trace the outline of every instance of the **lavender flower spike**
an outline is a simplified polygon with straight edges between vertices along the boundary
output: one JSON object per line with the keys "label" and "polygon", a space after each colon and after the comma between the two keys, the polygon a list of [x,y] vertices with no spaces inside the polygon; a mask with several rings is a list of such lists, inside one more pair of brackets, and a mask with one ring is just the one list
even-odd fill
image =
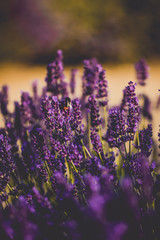
{"label": "lavender flower spike", "polygon": [[143,156],[149,157],[151,153],[152,149],[152,125],[150,124],[147,125],[149,126],[145,129],[141,130],[139,136],[140,146],[141,152],[145,155]]}
{"label": "lavender flower spike", "polygon": [[84,94],[85,96],[89,95],[94,94],[94,93],[96,89],[96,85],[98,81],[98,77],[100,70],[103,70],[98,66],[100,66],[95,59],[91,59],[93,60],[84,60],[84,67],[83,82],[83,86]]}
{"label": "lavender flower spike", "polygon": [[108,102],[108,98],[107,100],[108,95],[107,86],[108,88],[108,83],[106,79],[105,78],[105,70],[102,70],[99,74],[98,84],[98,88],[97,90],[98,92],[96,96],[99,100],[100,107],[101,106],[106,106]]}
{"label": "lavender flower spike", "polygon": [[140,59],[136,64],[135,62],[135,67],[138,81],[141,86],[144,86],[146,84],[145,81],[149,76],[149,71],[148,73],[149,67],[144,59]]}
{"label": "lavender flower spike", "polygon": [[73,100],[72,99],[71,105],[72,103],[72,110],[73,110],[70,122],[72,130],[77,130],[78,128],[81,124],[82,120],[82,115],[80,107],[81,108],[80,102],[78,98],[77,98]]}
{"label": "lavender flower spike", "polygon": [[134,135],[137,129],[138,124],[140,120],[140,107],[138,103],[138,98],[136,96],[135,89],[135,85],[131,80],[128,85],[125,89],[126,98],[128,107],[127,125],[128,126],[127,131],[130,135],[132,141],[134,136]]}
{"label": "lavender flower spike", "polygon": [[0,134],[0,192],[4,190],[7,185],[7,184],[9,181],[11,173],[14,172],[14,171],[16,167],[13,161],[11,150],[11,145],[9,145],[7,138],[5,135],[6,134]]}
{"label": "lavender flower spike", "polygon": [[91,131],[90,139],[91,137],[91,142],[93,146],[93,149],[98,155],[103,153],[102,142],[101,144],[100,138],[96,131],[96,129],[92,128],[91,127],[90,133]]}
{"label": "lavender flower spike", "polygon": [[108,143],[110,147],[115,147],[119,148],[122,144],[122,143],[127,141],[128,140],[126,132],[125,125],[124,111],[120,111],[120,110],[116,108],[113,108],[109,110],[109,122],[107,131],[106,136],[105,138]]}
{"label": "lavender flower spike", "polygon": [[96,99],[94,95],[91,95],[88,99],[88,107],[90,112],[91,118],[91,127],[96,128],[94,127],[98,127],[101,123],[100,115],[99,110],[99,109]]}
{"label": "lavender flower spike", "polygon": [[63,61],[63,54],[61,50],[58,50],[55,58],[54,62],[49,64],[47,67],[47,76],[45,80],[47,83],[47,91],[51,92],[54,94],[52,95],[58,96],[60,93],[63,96],[67,95],[67,85],[64,81],[63,64],[62,59]]}

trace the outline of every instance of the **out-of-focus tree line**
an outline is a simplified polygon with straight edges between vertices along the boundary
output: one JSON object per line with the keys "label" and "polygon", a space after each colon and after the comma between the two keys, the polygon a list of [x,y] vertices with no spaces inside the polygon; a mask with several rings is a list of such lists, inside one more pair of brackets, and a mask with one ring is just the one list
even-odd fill
{"label": "out-of-focus tree line", "polygon": [[148,58],[159,58],[160,54],[160,13],[160,0],[154,0],[82,0],[78,1],[74,0],[13,0],[0,1],[0,61],[22,61],[38,63],[46,63],[52,60],[56,50],[60,48],[64,51],[66,63],[79,63],[85,58],[96,57],[102,61],[132,61],[142,56]]}

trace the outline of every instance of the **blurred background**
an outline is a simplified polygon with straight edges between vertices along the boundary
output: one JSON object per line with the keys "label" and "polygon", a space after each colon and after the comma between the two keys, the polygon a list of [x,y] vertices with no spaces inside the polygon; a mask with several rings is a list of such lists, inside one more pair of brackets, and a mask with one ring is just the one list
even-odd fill
{"label": "blurred background", "polygon": [[160,0],[82,0],[78,1],[72,0],[13,0],[0,1],[0,61],[5,62],[12,61],[35,64],[45,64],[53,60],[56,50],[60,48],[63,50],[66,64],[80,64],[84,58],[96,57],[102,62],[133,62],[142,56],[148,59],[158,59],[160,55]]}
{"label": "blurred background", "polygon": [[[156,103],[159,96],[160,82],[160,13],[160,0],[78,0],[0,0],[0,89],[4,85],[9,85],[9,106],[13,110],[15,100],[20,100],[21,91],[31,91],[32,82],[38,78],[40,92],[45,85],[46,69],[47,64],[53,61],[56,53],[57,49],[62,49],[64,56],[65,71],[66,81],[69,82],[71,77],[70,70],[74,67],[79,69],[76,78],[77,86],[81,86],[82,82],[81,78],[83,73],[83,69],[82,64],[84,59],[97,58],[106,70],[106,77],[108,81],[109,101],[109,105],[115,105],[121,101],[122,95],[122,91],[129,81],[136,81],[136,77],[134,65],[141,57],[145,58],[150,68],[150,76],[147,80],[147,84],[144,90],[152,100],[153,109],[155,109]],[[160,115],[155,111],[153,123],[157,130],[160,122]],[[78,87],[77,96],[80,96],[80,87]]]}

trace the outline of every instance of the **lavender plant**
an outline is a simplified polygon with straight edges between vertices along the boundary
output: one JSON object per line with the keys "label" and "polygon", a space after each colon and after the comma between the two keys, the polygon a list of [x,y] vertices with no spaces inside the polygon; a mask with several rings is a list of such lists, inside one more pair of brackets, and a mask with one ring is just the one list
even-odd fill
{"label": "lavender plant", "polygon": [[[136,93],[136,85],[130,81],[123,91],[122,105],[115,107],[108,106],[108,83],[105,79],[105,71],[95,59],[84,61],[83,85],[84,89],[83,95],[84,101],[74,97],[75,71],[72,71],[71,85],[66,85],[64,80],[62,51],[58,49],[54,62],[47,67],[46,85],[41,96],[38,92],[37,85],[33,83],[33,96],[23,91],[20,102],[15,102],[15,108],[13,113],[9,112],[7,86],[3,87],[0,93],[1,114],[3,115],[4,127],[0,129],[0,225],[1,239],[47,240],[51,239],[64,240],[144,240],[160,240],[160,181],[158,157],[155,153],[159,150],[160,133],[158,133],[158,141],[157,146],[153,139],[152,128],[151,107],[147,105],[147,96],[143,95],[146,105],[141,111]],[[142,60],[136,66],[138,77],[142,86],[148,75],[148,68]],[[141,120],[142,115],[148,118],[150,122],[147,127],[142,127]],[[86,107],[89,114],[86,122],[85,115]],[[105,109],[103,114],[101,110],[102,105]],[[106,125],[102,124],[105,117]],[[67,96],[67,92],[72,93]]]}

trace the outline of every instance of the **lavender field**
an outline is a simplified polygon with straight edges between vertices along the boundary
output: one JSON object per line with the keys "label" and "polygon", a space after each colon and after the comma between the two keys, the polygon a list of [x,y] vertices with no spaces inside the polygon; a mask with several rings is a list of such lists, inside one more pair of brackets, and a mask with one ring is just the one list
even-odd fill
{"label": "lavender field", "polygon": [[48,64],[47,68],[18,65],[4,65],[0,67],[0,106],[1,112],[0,121],[0,239],[5,240],[18,239],[31,240],[46,240],[50,239],[61,240],[156,240],[160,240],[160,133],[159,129],[160,119],[160,98],[159,63],[148,64],[143,58],[135,63],[116,66],[110,65],[102,66],[96,59],[84,60],[81,66],[74,69],[68,67],[64,70],[62,50],[58,50],[53,58],[53,62]]}

